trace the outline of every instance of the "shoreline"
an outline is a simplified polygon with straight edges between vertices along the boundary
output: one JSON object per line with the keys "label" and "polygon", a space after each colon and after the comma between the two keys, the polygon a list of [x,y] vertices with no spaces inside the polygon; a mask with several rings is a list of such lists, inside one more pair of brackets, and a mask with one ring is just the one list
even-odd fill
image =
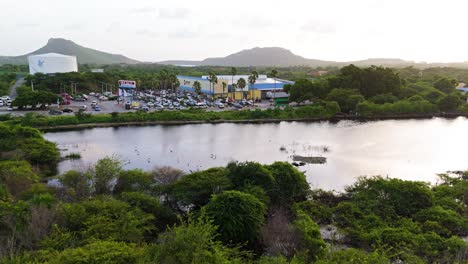
{"label": "shoreline", "polygon": [[185,120],[163,121],[147,121],[125,122],[114,122],[90,123],[67,125],[40,127],[35,127],[43,132],[52,132],[89,129],[94,128],[141,126],[155,126],[159,125],[168,126],[199,124],[221,124],[225,123],[246,124],[261,124],[287,122],[321,122],[325,121],[332,122],[337,122],[345,120],[368,122],[369,121],[398,120],[424,119],[441,118],[453,119],[460,117],[464,117],[468,118],[468,114],[452,113],[446,113],[442,114],[425,114],[403,115],[387,115],[366,117],[362,116],[353,116],[339,115],[329,118],[325,117],[321,118],[270,119],[257,119],[235,120]]}

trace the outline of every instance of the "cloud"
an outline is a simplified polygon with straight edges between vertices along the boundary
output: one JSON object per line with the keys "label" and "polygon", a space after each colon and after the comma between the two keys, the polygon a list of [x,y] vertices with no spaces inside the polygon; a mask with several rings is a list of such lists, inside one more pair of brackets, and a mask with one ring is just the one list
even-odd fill
{"label": "cloud", "polygon": [[130,13],[152,13],[157,11],[156,8],[148,7],[143,7],[139,8],[135,8],[131,9]]}
{"label": "cloud", "polygon": [[84,25],[78,24],[72,24],[64,26],[64,30],[75,31],[81,30],[84,29]]}
{"label": "cloud", "polygon": [[174,31],[169,33],[168,36],[170,38],[183,39],[194,38],[199,36],[199,34],[197,32],[186,29],[179,29],[181,30]]}
{"label": "cloud", "polygon": [[147,37],[156,38],[154,37],[159,37],[160,35],[159,33],[151,31],[147,29],[142,29],[144,30],[139,30],[135,32],[138,35]]}
{"label": "cloud", "polygon": [[39,24],[37,23],[17,23],[16,25],[17,27],[26,28],[34,28],[39,26]]}
{"label": "cloud", "polygon": [[336,27],[332,24],[316,20],[311,20],[309,21],[301,27],[301,29],[302,31],[318,33],[325,34],[335,33],[336,31]]}
{"label": "cloud", "polygon": [[232,24],[232,25],[236,25],[241,26],[247,28],[251,28],[262,29],[267,28],[273,26],[273,22],[271,19],[255,16],[247,16],[247,17],[239,19],[233,19]]}
{"label": "cloud", "polygon": [[190,11],[188,8],[174,8],[170,9],[166,8],[163,8],[159,9],[159,18],[166,19],[181,19],[185,18],[189,15]]}
{"label": "cloud", "polygon": [[118,32],[121,28],[121,24],[118,22],[113,22],[106,28],[106,32],[110,33],[113,32]]}

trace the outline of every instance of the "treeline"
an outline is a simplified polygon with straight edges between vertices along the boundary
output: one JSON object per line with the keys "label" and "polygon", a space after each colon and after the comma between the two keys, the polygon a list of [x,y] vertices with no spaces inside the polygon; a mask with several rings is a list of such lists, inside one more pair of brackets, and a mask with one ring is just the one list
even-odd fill
{"label": "treeline", "polygon": [[[116,92],[118,80],[125,79],[136,80],[138,89],[171,89],[179,85],[176,75],[180,75],[195,76],[199,77],[214,72],[218,75],[230,75],[232,70],[231,67],[199,66],[195,67],[180,67],[167,65],[149,64],[142,64],[140,65],[109,65],[101,66],[104,71],[103,73],[94,73],[90,71],[98,65],[80,65],[80,72],[72,73],[59,73],[52,75],[46,75],[39,73],[32,76],[28,75],[26,79],[29,86],[32,81],[36,90],[56,93],[63,92],[73,93],[72,84],[76,86],[76,90],[81,93],[87,93],[92,91],[99,92],[112,90]],[[282,68],[275,69],[278,73],[279,78],[294,80],[302,78],[307,78],[309,73],[314,70],[309,67],[301,67]],[[250,74],[254,69],[250,67],[240,67],[236,70],[238,74]],[[266,67],[262,68],[255,68],[260,72],[269,73],[275,68],[271,67]]]}
{"label": "treeline", "polygon": [[[334,101],[338,103],[342,113],[364,116],[372,116],[412,114],[432,114],[440,112],[459,112],[464,113],[468,112],[468,108],[465,95],[455,89],[459,81],[434,74],[423,79],[417,78],[411,73],[411,68],[398,71],[387,68],[377,67],[361,68],[351,65],[340,69],[340,73],[313,80],[303,79],[298,81],[293,85],[287,86],[286,90],[290,92],[290,101],[301,102],[308,100],[313,102]],[[407,78],[403,79],[398,75],[404,73]],[[419,72],[430,71],[428,70],[418,71]]]}
{"label": "treeline", "polygon": [[[213,168],[188,174],[176,169],[164,167],[147,172],[137,169],[125,170],[121,161],[115,157],[105,157],[83,171],[69,171],[56,177],[53,184],[45,184],[29,161],[0,160],[0,263],[9,263],[242,263],[274,264],[281,263],[462,263],[468,259],[467,246],[460,237],[468,235],[468,171],[441,175],[438,185],[378,177],[362,178],[340,193],[310,189],[304,174],[288,163],[279,161],[266,166],[253,162],[233,162],[224,167]],[[39,131],[29,128],[28,133],[38,135]]]}
{"label": "treeline", "polygon": [[16,78],[16,74],[12,73],[4,73],[0,72],[0,96],[9,95],[9,88],[12,84],[12,83]]}
{"label": "treeline", "polygon": [[116,112],[109,114],[90,114],[83,111],[76,112],[74,115],[52,116],[46,116],[30,112],[21,117],[17,116],[6,115],[0,116],[3,121],[8,124],[21,125],[44,128],[57,126],[87,124],[98,123],[123,123],[138,122],[142,123],[149,122],[180,121],[204,121],[208,122],[212,121],[249,120],[270,120],[315,119],[330,118],[338,114],[339,108],[335,102],[300,107],[296,108],[288,107],[284,109],[279,108],[263,110],[258,109],[252,110],[228,111],[219,111],[219,112],[194,109],[179,111],[168,111],[146,112],[141,111],[121,113]]}

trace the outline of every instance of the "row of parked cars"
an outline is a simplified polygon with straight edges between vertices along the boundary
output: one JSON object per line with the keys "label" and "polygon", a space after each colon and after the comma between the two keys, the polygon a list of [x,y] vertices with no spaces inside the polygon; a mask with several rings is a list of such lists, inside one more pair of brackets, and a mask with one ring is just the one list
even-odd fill
{"label": "row of parked cars", "polygon": [[244,100],[234,101],[228,98],[224,98],[213,100],[208,98],[204,95],[199,95],[192,93],[184,91],[171,92],[163,90],[159,92],[142,92],[137,95],[137,99],[138,99],[147,103],[141,108],[142,110],[145,106],[148,108],[155,108],[159,110],[166,109],[171,109],[182,110],[188,107],[206,108],[211,107],[216,107],[221,109],[227,107],[232,107],[239,109],[248,106],[252,106],[253,102],[250,100]]}
{"label": "row of parked cars", "polygon": [[0,107],[6,106],[9,107],[11,106],[12,102],[11,98],[8,96],[3,96],[1,97],[0,98]]}

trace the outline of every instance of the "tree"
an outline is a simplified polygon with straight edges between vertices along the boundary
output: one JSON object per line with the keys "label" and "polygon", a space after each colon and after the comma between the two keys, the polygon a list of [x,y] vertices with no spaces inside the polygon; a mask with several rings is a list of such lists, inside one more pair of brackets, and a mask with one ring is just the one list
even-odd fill
{"label": "tree", "polygon": [[[60,215],[63,220],[63,229],[68,232],[75,233],[76,243],[84,243],[97,240],[119,241],[128,242],[138,242],[142,241],[144,237],[154,229],[152,222],[154,218],[151,214],[145,213],[125,202],[116,200],[109,197],[102,197],[98,199],[87,200],[77,203],[63,204],[60,210]],[[55,240],[54,235],[49,238]]]}
{"label": "tree", "polygon": [[390,259],[383,254],[378,252],[373,252],[369,253],[365,251],[352,248],[347,249],[343,249],[335,251],[329,253],[325,256],[321,258],[315,263],[320,264],[333,264],[337,263],[350,264],[356,263],[367,264],[384,264],[391,263]]}
{"label": "tree", "polygon": [[111,192],[112,183],[118,176],[122,169],[122,165],[119,159],[114,156],[109,156],[111,157],[106,157],[102,159],[98,160],[94,168],[94,176],[93,180],[95,192],[97,194],[110,194]]}
{"label": "tree", "polygon": [[141,191],[139,192],[149,191],[152,184],[153,183],[151,175],[139,169],[134,169],[132,170],[121,171],[118,176],[117,181],[114,188],[114,193],[128,192],[135,191]]}
{"label": "tree", "polygon": [[19,94],[12,103],[12,105],[21,108],[29,105],[34,107],[39,104],[40,104],[42,109],[47,104],[49,104],[56,103],[59,98],[57,95],[50,92],[38,91],[28,91],[30,92]]}
{"label": "tree", "polygon": [[273,97],[275,97],[276,89],[276,79],[278,75],[278,71],[275,69],[273,69],[270,73],[270,77],[274,79],[274,84]]}
{"label": "tree", "polygon": [[235,97],[234,92],[235,94],[234,82],[233,80],[235,75],[237,75],[237,69],[235,67],[231,67],[231,73],[232,81],[231,83],[233,91],[234,91],[233,96],[232,98],[234,99],[235,98],[234,95]]}
{"label": "tree", "polygon": [[48,263],[72,264],[83,263],[93,264],[108,263],[118,264],[137,263],[143,257],[143,249],[135,246],[135,244],[128,244],[123,242],[103,241],[96,241],[82,247],[74,248],[68,248],[61,252],[55,255],[51,255]]}
{"label": "tree", "polygon": [[340,73],[337,78],[331,79],[330,87],[346,89],[357,89],[366,99],[379,94],[391,93],[395,95],[399,94],[401,87],[401,80],[397,73],[392,70],[393,69],[373,66],[363,69],[357,67],[353,65],[351,65],[341,68]]}
{"label": "tree", "polygon": [[447,93],[451,93],[455,91],[455,86],[456,82],[447,78],[444,77],[439,79],[434,83],[434,87],[442,92]]}
{"label": "tree", "polygon": [[288,208],[292,203],[301,201],[305,200],[310,188],[309,184],[307,182],[305,175],[298,170],[293,166],[287,162],[276,162],[272,164],[265,167],[271,171],[272,175],[275,180],[271,198],[273,203]]}
{"label": "tree", "polygon": [[[253,91],[253,87],[255,84],[258,78],[258,76],[259,76],[257,71],[252,71],[248,78],[248,82],[250,87],[249,88],[250,91]],[[256,101],[253,97],[252,92],[251,94],[251,98],[253,101],[255,105],[255,101]]]}
{"label": "tree", "polygon": [[218,83],[218,79],[216,75],[212,72],[211,71],[208,75],[208,79],[211,85],[212,89],[212,95],[214,98],[214,89],[215,89],[214,85]]}
{"label": "tree", "polygon": [[459,94],[455,93],[451,93],[447,95],[446,95],[439,100],[438,103],[440,110],[445,111],[455,111],[465,102],[459,97],[461,97]]}
{"label": "tree", "polygon": [[229,248],[223,245],[218,241],[215,240],[217,234],[215,226],[208,221],[190,219],[188,222],[184,222],[179,225],[169,229],[166,233],[161,234],[158,238],[158,243],[149,247],[148,252],[148,263],[160,263],[173,264],[186,263],[201,264],[236,263],[238,264],[245,263],[244,256],[237,248]]}
{"label": "tree", "polygon": [[300,210],[297,214],[297,219],[293,223],[294,227],[298,233],[300,242],[298,251],[305,255],[308,263],[316,261],[320,257],[324,255],[326,251],[326,244],[321,237],[320,230],[319,226],[305,213]]}
{"label": "tree", "polygon": [[76,171],[70,170],[59,177],[59,181],[62,185],[68,189],[69,193],[74,199],[78,200],[82,200],[86,198],[90,197],[91,192],[91,188],[90,181],[92,176],[88,173],[84,173]]}
{"label": "tree", "polygon": [[173,184],[170,188],[171,195],[179,202],[186,206],[193,205],[196,209],[208,203],[212,195],[219,193],[231,187],[231,183],[227,175],[227,170],[224,168],[212,168],[207,170],[192,173],[185,176]]}
{"label": "tree", "polygon": [[312,100],[314,96],[313,95],[312,91],[313,89],[312,82],[306,79],[299,79],[288,89],[286,89],[290,94],[289,100],[292,102],[296,102],[300,103],[306,100]]}
{"label": "tree", "polygon": [[385,179],[381,177],[376,177],[368,178],[364,177],[359,179],[357,183],[347,188],[347,192],[353,197],[353,201],[362,208],[368,211],[376,214],[384,218],[407,217],[411,216],[421,210],[433,206],[433,195],[427,183],[419,182],[406,181],[398,179]]}
{"label": "tree", "polygon": [[132,206],[140,209],[144,212],[150,214],[154,217],[152,221],[154,229],[150,230],[150,239],[156,239],[156,235],[161,232],[165,231],[168,227],[173,225],[178,222],[178,218],[174,211],[167,206],[162,204],[159,198],[154,197],[140,192],[122,192],[118,198]]}
{"label": "tree", "polygon": [[259,186],[265,190],[269,195],[273,192],[274,188],[275,180],[271,172],[261,164],[254,162],[245,162],[241,163],[229,163],[227,166],[228,176],[232,183],[234,188],[240,189],[247,185],[254,185]]}
{"label": "tree", "polygon": [[283,91],[286,93],[290,93],[292,86],[291,84],[285,84],[283,87]]}
{"label": "tree", "polygon": [[223,81],[222,83],[223,91],[223,95],[224,97],[224,93],[227,86],[227,83]]}
{"label": "tree", "polygon": [[0,161],[0,182],[4,187],[8,193],[15,197],[22,193],[24,191],[28,189],[33,183],[38,181],[39,179],[37,175],[33,171],[30,164],[25,161]]}
{"label": "tree", "polygon": [[256,240],[262,225],[263,225],[266,209],[265,205],[252,195],[236,191],[227,191],[213,196],[209,203],[203,208],[203,215],[212,220],[214,225],[218,226],[218,231],[221,235],[221,239],[227,243],[242,243],[247,242],[251,243]]}
{"label": "tree", "polygon": [[364,101],[364,97],[356,90],[346,89],[334,89],[328,94],[327,99],[329,101],[336,101],[339,105],[342,112],[347,113],[351,112],[356,110],[356,106],[361,102]]}
{"label": "tree", "polygon": [[[244,89],[246,86],[246,80],[243,78],[239,78],[237,82],[237,87],[240,88],[243,92],[244,90]],[[244,99],[245,97],[245,92],[244,94]]]}
{"label": "tree", "polygon": [[201,92],[201,85],[199,81],[195,81],[193,84],[193,86],[195,93],[200,94]]}

